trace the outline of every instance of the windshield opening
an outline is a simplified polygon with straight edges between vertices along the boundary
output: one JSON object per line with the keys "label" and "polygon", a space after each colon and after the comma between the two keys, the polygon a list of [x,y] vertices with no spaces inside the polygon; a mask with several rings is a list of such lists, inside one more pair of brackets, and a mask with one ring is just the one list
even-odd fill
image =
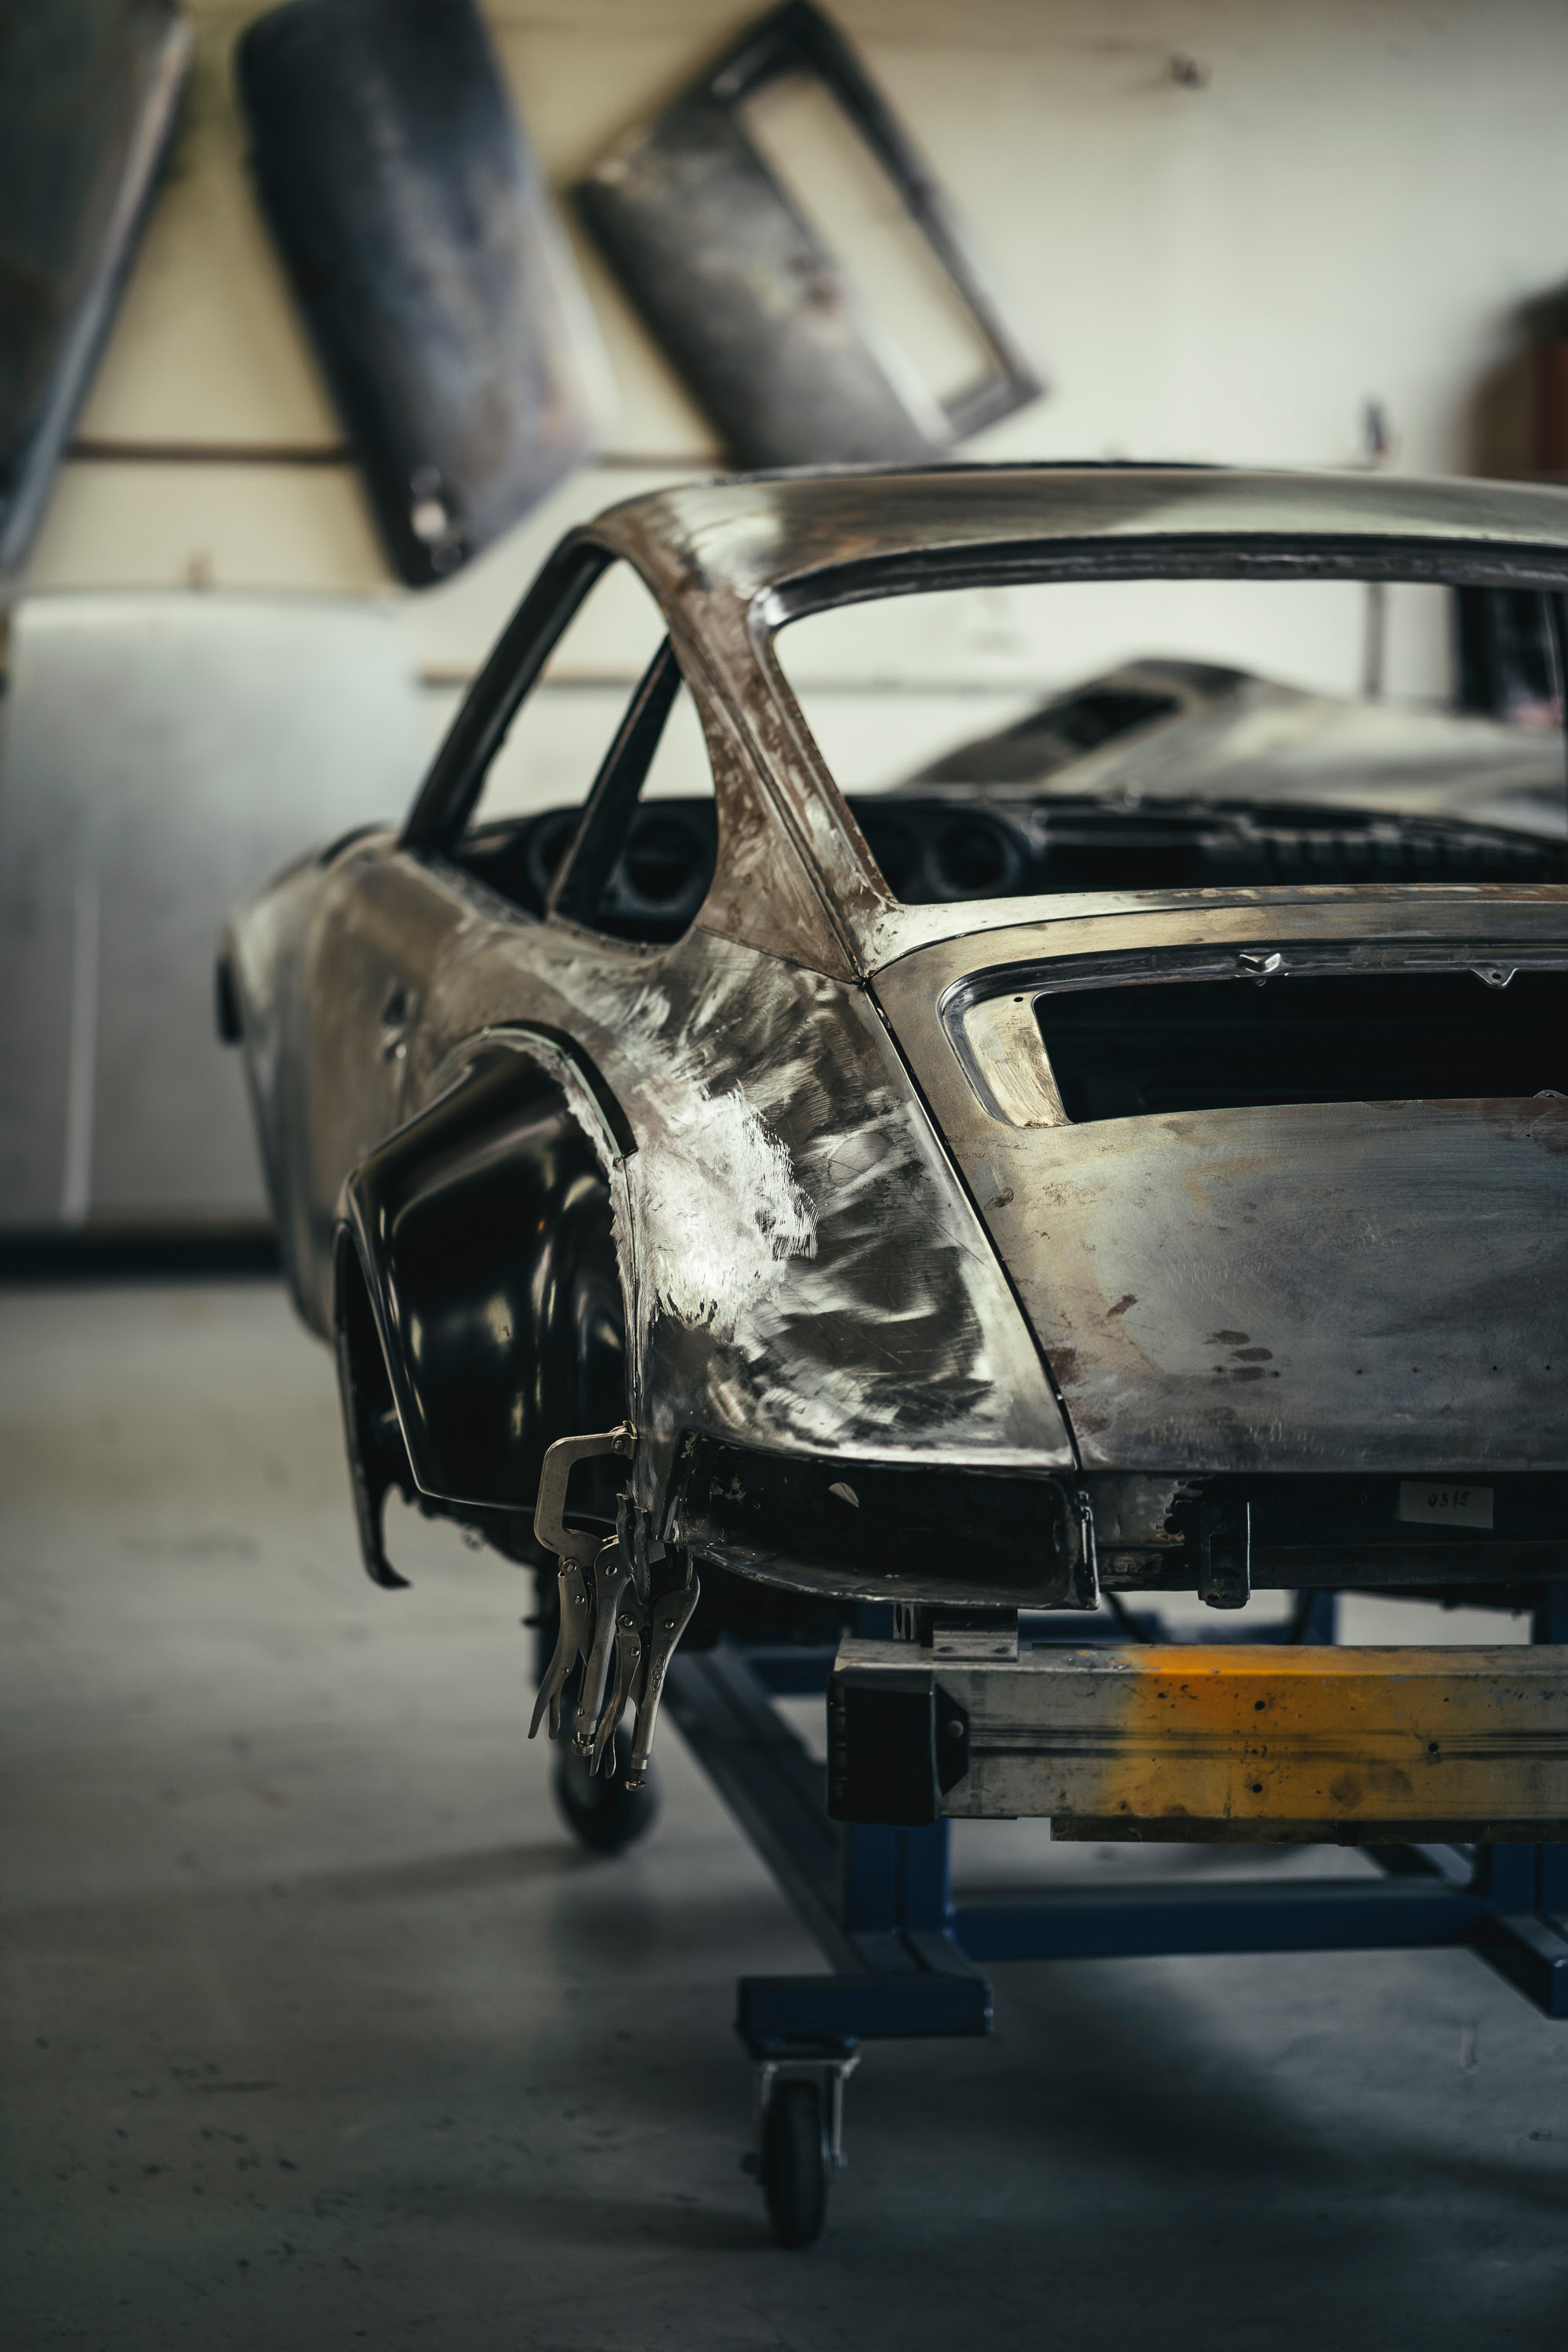
{"label": "windshield opening", "polygon": [[805,614],[783,625],[774,641],[779,666],[894,895],[910,903],[1111,888],[1201,887],[1243,883],[1559,879],[1567,870],[1568,804],[1560,652],[1563,598],[1548,592],[1410,580],[1254,578],[1079,579],[942,589],[879,598]]}

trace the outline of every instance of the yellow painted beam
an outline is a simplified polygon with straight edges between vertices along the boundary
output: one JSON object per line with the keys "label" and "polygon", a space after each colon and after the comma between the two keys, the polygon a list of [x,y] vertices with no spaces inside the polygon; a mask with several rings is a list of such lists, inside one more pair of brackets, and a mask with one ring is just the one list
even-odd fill
{"label": "yellow painted beam", "polygon": [[[942,1800],[953,1815],[1047,1815],[1079,1834],[1218,1837],[1343,1836],[1474,1824],[1476,1835],[1563,1834],[1568,1817],[1568,1650],[1561,1648],[1356,1648],[1176,1645],[1026,1652],[1015,1664],[935,1663],[935,1685],[968,1716],[968,1769]],[[900,1645],[859,1644],[892,1661]]]}

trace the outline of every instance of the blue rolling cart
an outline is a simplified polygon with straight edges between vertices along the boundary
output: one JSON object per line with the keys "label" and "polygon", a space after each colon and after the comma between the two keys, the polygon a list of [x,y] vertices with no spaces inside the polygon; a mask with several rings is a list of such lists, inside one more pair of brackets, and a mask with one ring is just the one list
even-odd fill
{"label": "blue rolling cart", "polygon": [[[665,1707],[830,1964],[827,1973],[741,1979],[735,2025],[755,2067],[757,2145],[747,2165],[760,2176],[779,2242],[804,2246],[821,2231],[829,2182],[843,2160],[844,2086],[866,2041],[987,2034],[994,2012],[987,1966],[1010,1960],[1470,1947],[1549,2017],[1568,2019],[1568,1845],[1368,1846],[1379,1876],[1057,1886],[1005,1902],[955,1903],[951,1885],[949,1823],[909,1830],[837,1822],[828,1817],[825,1771],[772,1703],[774,1696],[826,1695],[835,1651],[721,1643],[710,1651],[677,1654],[668,1679]],[[1059,1643],[1157,1633],[1151,1621],[1046,1617],[1023,1622],[1022,1639]],[[1303,1596],[1295,1619],[1271,1638],[1332,1641],[1334,1596]],[[1553,1586],[1534,1617],[1535,1640],[1568,1644],[1568,1587]],[[874,1638],[892,1634],[892,1610],[861,1609],[856,1631]]]}

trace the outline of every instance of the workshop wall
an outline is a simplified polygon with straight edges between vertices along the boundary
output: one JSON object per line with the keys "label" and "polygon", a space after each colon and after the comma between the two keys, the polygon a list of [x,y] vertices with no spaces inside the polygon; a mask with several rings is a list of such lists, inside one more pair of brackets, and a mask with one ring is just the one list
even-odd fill
{"label": "workshop wall", "polygon": [[[1436,5],[1410,0],[1332,0],[1260,9],[1254,0],[840,0],[836,11],[950,187],[1048,382],[1047,397],[972,444],[975,455],[1184,457],[1330,466],[1361,460],[1365,403],[1385,404],[1406,471],[1528,470],[1528,424],[1518,390],[1519,309],[1568,277],[1568,160],[1558,95],[1568,80],[1568,15],[1552,0]],[[366,593],[392,586],[336,422],[251,199],[229,70],[235,36],[258,9],[190,3],[199,49],[172,163],[23,589],[152,585]],[[573,235],[618,383],[619,415],[605,463],[570,482],[505,541],[447,585],[404,600],[412,660],[426,684],[433,725],[487,646],[544,547],[578,514],[719,457],[711,436],[580,234]],[[626,124],[655,109],[753,8],[722,0],[493,0],[488,12],[522,113],[554,181],[574,179]]]}

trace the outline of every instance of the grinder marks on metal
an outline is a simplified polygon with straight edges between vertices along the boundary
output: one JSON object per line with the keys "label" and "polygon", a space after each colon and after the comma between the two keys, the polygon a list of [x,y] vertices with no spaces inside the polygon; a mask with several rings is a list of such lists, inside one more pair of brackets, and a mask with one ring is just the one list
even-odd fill
{"label": "grinder marks on metal", "polygon": [[639,1156],[630,1180],[637,1224],[645,1242],[644,1276],[650,1306],[687,1324],[707,1328],[721,1341],[733,1340],[739,1320],[750,1300],[776,1283],[783,1260],[816,1255],[816,1217],[814,1204],[795,1182],[789,1150],[763,1121],[739,1083],[721,1094],[709,1095],[699,1081],[687,1115],[672,1124],[658,1147]]}
{"label": "grinder marks on metal", "polygon": [[[632,1110],[637,1150],[624,1155],[585,1089],[561,1079],[569,1103],[607,1167],[628,1325],[629,1411],[640,1429],[637,1499],[653,1508],[679,1437],[687,1428],[820,1445],[844,1455],[924,1451],[935,1433],[944,1453],[980,1451],[999,1468],[1068,1455],[1058,1411],[989,1247],[916,1106],[879,1020],[861,991],[699,930],[660,959],[658,978],[627,988],[624,952],[599,953],[579,939],[534,934],[526,941],[531,1004],[541,1023],[580,1038],[613,1092]],[[515,938],[485,919],[476,894],[473,922],[431,991],[426,1038],[446,1037],[446,1064],[497,1000],[492,958],[515,949]]]}

